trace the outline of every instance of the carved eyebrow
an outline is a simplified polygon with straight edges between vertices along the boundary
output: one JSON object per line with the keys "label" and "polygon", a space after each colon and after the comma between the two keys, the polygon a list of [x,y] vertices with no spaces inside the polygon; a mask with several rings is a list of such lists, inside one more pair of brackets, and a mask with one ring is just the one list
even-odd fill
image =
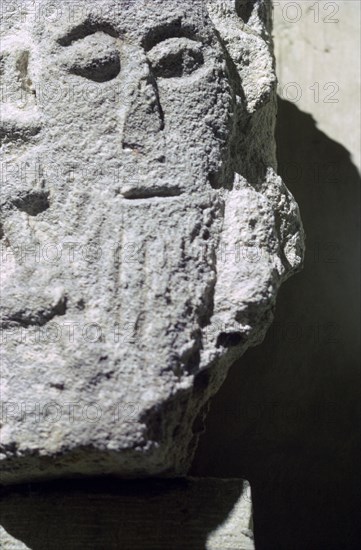
{"label": "carved eyebrow", "polygon": [[70,46],[74,42],[85,38],[97,32],[103,32],[115,38],[119,38],[120,34],[112,25],[106,22],[93,21],[89,19],[84,22],[70,30],[67,34],[57,40],[58,44],[65,47]]}
{"label": "carved eyebrow", "polygon": [[142,41],[142,45],[145,51],[147,52],[164,40],[171,38],[186,38],[194,40],[201,41],[201,38],[195,26],[187,25],[182,25],[182,20],[179,18],[173,22],[162,24],[149,30]]}

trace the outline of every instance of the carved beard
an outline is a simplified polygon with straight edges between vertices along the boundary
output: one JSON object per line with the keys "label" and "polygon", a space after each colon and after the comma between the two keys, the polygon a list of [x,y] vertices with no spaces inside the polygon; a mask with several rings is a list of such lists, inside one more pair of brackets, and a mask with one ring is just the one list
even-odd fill
{"label": "carved beard", "polygon": [[[122,327],[132,327],[135,351],[130,346],[127,353],[138,356],[145,354],[148,360],[165,370],[170,369],[178,373],[197,371],[202,340],[201,330],[209,322],[213,312],[214,289],[216,281],[216,254],[222,222],[222,200],[208,194],[202,198],[186,197],[159,200],[154,204],[148,201],[141,201],[137,204],[123,206],[123,225],[120,235],[119,248],[116,253],[118,261],[117,269],[113,269],[114,293],[112,313]],[[158,343],[162,341],[162,351]]]}
{"label": "carved beard", "polygon": [[[216,279],[216,256],[223,216],[223,202],[215,191],[198,197],[188,196],[130,200],[119,197],[112,202],[105,217],[105,206],[98,204],[85,211],[88,215],[74,221],[74,230],[78,237],[77,243],[70,235],[57,245],[45,241],[39,248],[27,249],[27,254],[36,253],[41,261],[32,263],[28,270],[29,279],[11,280],[8,290],[13,286],[14,292],[4,296],[2,328],[19,327],[33,330],[53,321],[62,326],[77,327],[78,339],[78,352],[82,347],[86,356],[91,346],[97,356],[105,355],[101,343],[114,343],[112,351],[113,359],[135,367],[135,363],[153,360],[159,370],[189,371],[197,369],[197,359],[201,345],[201,332],[213,314],[213,296]],[[100,338],[94,342],[80,338],[81,326],[92,323]],[[87,230],[84,240],[79,236],[82,222]]]}

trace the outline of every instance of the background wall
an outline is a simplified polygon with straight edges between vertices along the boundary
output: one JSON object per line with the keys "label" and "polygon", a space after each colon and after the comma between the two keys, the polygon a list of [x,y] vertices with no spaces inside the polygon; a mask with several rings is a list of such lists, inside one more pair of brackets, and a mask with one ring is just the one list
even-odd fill
{"label": "background wall", "polygon": [[191,474],[230,477],[243,476],[251,481],[253,491],[255,534],[258,549],[297,550],[349,549],[358,548],[359,438],[359,303],[360,67],[360,4],[356,0],[322,1],[298,1],[274,0],[275,44],[279,81],[279,112],[277,128],[279,172],[299,202],[307,236],[307,251],[304,271],[286,283],[279,296],[275,320],[262,345],[249,351],[232,369],[226,382],[214,400]]}

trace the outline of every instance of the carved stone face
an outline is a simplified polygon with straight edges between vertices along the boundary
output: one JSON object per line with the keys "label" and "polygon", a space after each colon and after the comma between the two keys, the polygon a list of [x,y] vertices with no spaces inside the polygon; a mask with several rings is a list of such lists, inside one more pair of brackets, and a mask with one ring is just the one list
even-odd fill
{"label": "carved stone face", "polygon": [[[63,4],[63,14],[56,17],[53,23],[40,17],[29,35],[28,45],[23,44],[23,36],[19,36],[18,56],[13,55],[19,74],[18,83],[32,98],[19,117],[24,141],[28,133],[22,113],[28,113],[30,133],[41,132],[37,142],[45,143],[47,156],[56,155],[56,164],[62,165],[74,159],[75,171],[78,165],[101,167],[114,174],[114,181],[100,182],[98,170],[88,171],[88,181],[79,184],[88,189],[103,186],[108,191],[128,199],[160,198],[188,193],[202,193],[211,189],[212,175],[219,170],[221,153],[229,133],[229,115],[231,108],[231,95],[223,53],[212,24],[200,0],[182,2],[153,0],[149,2],[100,2],[100,13],[87,3],[78,3],[76,9],[64,11],[67,3]],[[8,45],[13,48],[13,35]],[[20,56],[28,60],[21,63]],[[68,187],[65,194],[72,194]]]}
{"label": "carved stone face", "polygon": [[[257,117],[253,129],[247,103],[247,75],[243,103],[236,61],[223,49],[214,22],[223,12],[211,12],[201,0],[122,1],[92,4],[59,2],[58,12],[42,11],[19,19],[12,15],[3,42],[2,66],[7,87],[1,133],[4,159],[2,178],[2,243],[3,343],[5,347],[5,403],[13,403],[12,414],[6,408],[4,447],[5,479],[13,480],[81,473],[117,473],[121,475],[181,474],[186,470],[194,444],[192,425],[199,411],[224,378],[230,362],[265,332],[279,283],[300,263],[296,251],[300,237],[295,204],[267,162],[272,158],[269,125],[272,102],[263,110],[264,128]],[[228,263],[224,247],[240,247],[240,262]],[[258,265],[243,255],[250,245],[263,252]],[[275,214],[277,207],[291,229],[280,236]],[[258,164],[264,180],[248,182],[246,176]],[[250,132],[249,147],[240,157],[239,147]],[[25,403],[25,415],[17,419],[18,403]],[[256,125],[265,136],[255,146]],[[54,462],[43,472],[42,461],[51,456]],[[16,464],[17,474],[5,473]],[[259,159],[251,152],[259,146]],[[233,9],[231,23],[238,18]],[[15,364],[17,377],[11,376]]]}

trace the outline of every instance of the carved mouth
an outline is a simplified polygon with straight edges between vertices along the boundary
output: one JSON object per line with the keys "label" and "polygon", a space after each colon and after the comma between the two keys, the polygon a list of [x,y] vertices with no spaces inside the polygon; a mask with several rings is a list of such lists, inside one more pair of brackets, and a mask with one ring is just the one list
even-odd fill
{"label": "carved mouth", "polygon": [[61,297],[56,303],[34,311],[27,309],[25,303],[23,309],[12,311],[3,311],[0,317],[0,329],[6,329],[12,327],[20,326],[24,328],[28,328],[32,326],[43,326],[56,317],[65,315],[67,310],[67,297]]}
{"label": "carved mouth", "polygon": [[6,121],[2,121],[0,128],[0,145],[5,144],[8,142],[28,142],[33,137],[40,133],[41,129],[40,124],[28,125],[21,126],[19,125],[8,123]]}
{"label": "carved mouth", "polygon": [[171,188],[163,186],[165,187],[147,188],[142,188],[132,189],[122,192],[123,197],[128,200],[152,199],[159,198],[165,198],[176,197],[182,195],[183,191],[177,187]]}

